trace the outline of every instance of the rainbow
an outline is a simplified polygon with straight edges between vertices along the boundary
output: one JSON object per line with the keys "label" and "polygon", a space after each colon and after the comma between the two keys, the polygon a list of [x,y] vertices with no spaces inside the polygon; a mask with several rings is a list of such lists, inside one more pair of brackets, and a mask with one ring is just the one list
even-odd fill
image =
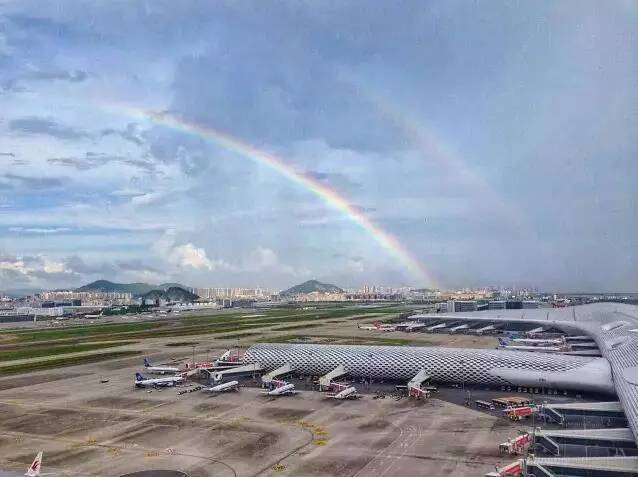
{"label": "rainbow", "polygon": [[314,179],[294,169],[294,167],[275,156],[257,148],[225,132],[193,122],[169,112],[157,112],[127,105],[109,103],[107,109],[201,138],[225,149],[266,167],[293,183],[314,194],[326,204],[342,213],[352,222],[360,227],[384,249],[401,262],[419,282],[419,286],[436,287],[436,283],[431,274],[419,260],[415,257],[390,233],[374,222],[354,206],[345,198],[337,192]]}

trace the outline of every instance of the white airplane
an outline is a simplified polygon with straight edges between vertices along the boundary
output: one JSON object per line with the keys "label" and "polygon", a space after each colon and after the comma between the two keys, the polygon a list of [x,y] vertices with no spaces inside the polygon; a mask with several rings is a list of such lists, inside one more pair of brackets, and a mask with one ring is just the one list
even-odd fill
{"label": "white airplane", "polygon": [[173,386],[184,381],[184,377],[180,376],[174,376],[162,378],[146,378],[139,373],[135,373],[135,384],[137,387],[156,386],[154,387],[163,386]]}
{"label": "white airplane", "polygon": [[351,386],[344,389],[337,393],[328,393],[328,397],[341,400],[348,399],[355,399],[361,397],[357,393],[356,387]]}
{"label": "white airplane", "polygon": [[395,331],[396,327],[391,325],[383,324],[379,321],[375,321],[372,326],[366,325],[363,326],[359,325],[358,326],[359,329],[370,331]]}
{"label": "white airplane", "polygon": [[543,353],[561,353],[569,351],[569,347],[562,346],[560,347],[554,347],[532,346],[519,346],[506,345],[500,347],[507,350],[518,351],[525,351]]}
{"label": "white airplane", "polygon": [[536,345],[540,346],[547,345],[561,345],[565,344],[565,339],[544,339],[522,338],[513,338],[511,341],[516,344],[529,345],[533,346]]}
{"label": "white airplane", "polygon": [[152,374],[178,373],[180,371],[179,368],[174,367],[158,366],[153,366],[146,357],[144,360],[144,366],[147,371]]}
{"label": "white airplane", "polygon": [[232,391],[239,391],[239,381],[231,381],[226,383],[221,384],[211,387],[203,389],[208,392],[216,393]]}
{"label": "white airplane", "polygon": [[225,352],[218,358],[214,361],[216,366],[225,365],[232,365],[237,366],[241,364],[240,360],[238,355],[233,355],[230,349]]}
{"label": "white airplane", "polygon": [[295,390],[295,385],[291,383],[278,387],[270,391],[262,392],[263,395],[273,396],[292,395],[297,394],[300,392]]}
{"label": "white airplane", "polygon": [[41,469],[43,452],[41,450],[36,456],[33,462],[29,467],[24,475],[27,477],[39,477],[49,475],[56,475],[52,473],[41,473]]}

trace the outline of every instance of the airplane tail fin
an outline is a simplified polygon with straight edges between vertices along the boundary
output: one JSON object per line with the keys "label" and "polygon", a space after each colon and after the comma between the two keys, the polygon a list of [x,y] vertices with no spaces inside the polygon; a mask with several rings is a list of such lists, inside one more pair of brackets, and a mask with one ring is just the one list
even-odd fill
{"label": "airplane tail fin", "polygon": [[37,477],[41,475],[40,473],[42,461],[43,452],[41,450],[36,456],[33,462],[24,475],[28,477]]}
{"label": "airplane tail fin", "polygon": [[148,368],[148,367],[152,366],[151,365],[147,358],[145,356],[144,361],[144,366]]}
{"label": "airplane tail fin", "polygon": [[144,378],[138,371],[137,373],[136,371],[135,376],[136,381],[140,381],[144,379]]}
{"label": "airplane tail fin", "polygon": [[508,341],[506,339],[502,338],[498,338],[499,344],[503,346],[504,346],[508,345]]}

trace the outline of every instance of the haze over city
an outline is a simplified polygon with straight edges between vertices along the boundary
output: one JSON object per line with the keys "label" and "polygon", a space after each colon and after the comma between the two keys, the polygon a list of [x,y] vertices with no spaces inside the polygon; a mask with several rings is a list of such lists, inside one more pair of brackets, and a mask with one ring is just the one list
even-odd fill
{"label": "haze over city", "polygon": [[283,289],[312,277],[349,288],[370,284],[446,288],[505,284],[571,291],[634,291],[638,290],[637,163],[638,66],[635,59],[636,9],[632,2],[400,2],[391,9],[361,1],[344,4],[282,2],[269,4],[225,2],[70,2],[63,5],[22,0],[0,6],[0,289],[71,288],[102,278],[125,282],[181,282],[193,287],[238,286]]}

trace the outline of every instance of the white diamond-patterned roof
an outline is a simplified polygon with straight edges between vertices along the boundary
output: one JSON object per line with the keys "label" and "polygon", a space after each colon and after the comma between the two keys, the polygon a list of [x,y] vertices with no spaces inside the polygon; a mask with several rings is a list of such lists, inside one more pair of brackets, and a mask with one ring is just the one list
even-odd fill
{"label": "white diamond-patterned roof", "polygon": [[[243,362],[250,363],[258,362],[267,369],[273,369],[288,363],[300,374],[322,375],[342,364],[350,377],[403,380],[407,383],[423,368],[434,381],[445,382],[462,382],[479,384],[541,386],[538,376],[548,377],[547,382],[562,383],[561,389],[580,389],[584,387],[593,391],[608,392],[611,387],[611,377],[608,365],[602,358],[590,358],[561,355],[541,355],[533,353],[497,350],[431,347],[381,346],[306,344],[284,344],[273,343],[252,345],[246,352]],[[597,364],[604,364],[602,371],[592,375],[592,370],[599,371]],[[516,381],[511,378],[515,374]]]}
{"label": "white diamond-patterned roof", "polygon": [[631,383],[624,374],[625,369],[638,366],[638,333],[632,331],[638,327],[638,306],[618,303],[595,303],[575,307],[546,309],[548,308],[517,310],[490,310],[478,312],[423,315],[415,315],[415,317],[442,319],[446,317],[457,321],[465,319],[477,320],[513,322],[525,321],[531,323],[549,325],[585,334],[595,340],[604,358],[608,360],[612,370],[614,386],[634,435],[638,441],[638,385]]}

